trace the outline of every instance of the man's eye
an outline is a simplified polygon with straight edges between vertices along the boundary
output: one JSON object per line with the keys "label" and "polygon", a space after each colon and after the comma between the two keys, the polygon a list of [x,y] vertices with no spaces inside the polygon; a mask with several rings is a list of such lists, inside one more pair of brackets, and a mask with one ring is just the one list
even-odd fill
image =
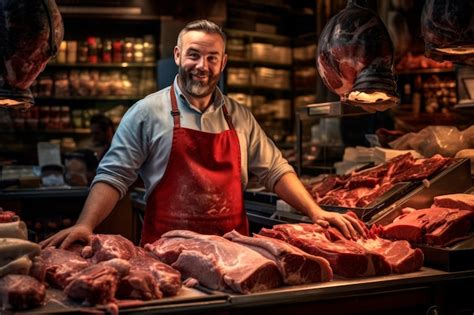
{"label": "man's eye", "polygon": [[189,58],[190,57],[194,59],[199,58],[199,55],[196,53],[193,53],[189,54]]}

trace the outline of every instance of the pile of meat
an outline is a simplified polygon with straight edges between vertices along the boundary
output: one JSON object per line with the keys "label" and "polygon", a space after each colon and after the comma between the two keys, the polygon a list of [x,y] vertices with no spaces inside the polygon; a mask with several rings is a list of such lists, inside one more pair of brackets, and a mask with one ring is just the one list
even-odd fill
{"label": "pile of meat", "polygon": [[448,164],[450,158],[445,158],[440,155],[436,155],[430,158],[414,159],[410,153],[396,157],[384,163],[372,168],[354,173],[350,175],[341,176],[337,175],[330,175],[321,180],[311,184],[308,189],[317,203],[321,205],[346,207],[351,208],[362,208],[367,207],[386,192],[390,191],[395,184],[402,182],[419,181],[427,178]]}
{"label": "pile of meat", "polygon": [[370,233],[369,239],[347,240],[336,228],[324,228],[317,225],[301,223],[276,225],[271,229],[262,229],[260,233],[250,237],[244,236],[234,231],[228,233],[223,237],[212,235],[204,235],[189,231],[177,230],[166,233],[154,243],[145,245],[145,249],[151,252],[164,262],[179,270],[183,276],[193,278],[206,287],[216,290],[246,293],[262,291],[286,284],[291,285],[329,281],[333,278],[333,274],[343,277],[352,278],[418,271],[423,266],[423,253],[418,249],[413,249],[407,241],[391,241],[380,238]]}
{"label": "pile of meat", "polygon": [[56,288],[63,289],[66,295],[74,301],[91,305],[100,304],[106,304],[112,302],[116,299],[137,299],[144,300],[159,299],[165,296],[175,296],[181,288],[181,273],[156,259],[120,235],[111,235],[97,234],[92,237],[90,245],[78,250],[64,250],[51,247],[44,249],[41,253],[39,261],[36,266],[37,274],[42,274],[47,283]]}
{"label": "pile of meat", "polygon": [[385,226],[372,227],[372,231],[384,238],[400,240],[406,240],[412,243],[444,247],[449,246],[461,240],[471,237],[470,233],[474,217],[474,195],[464,194],[452,194],[450,195],[438,196],[434,198],[434,202],[431,208],[419,209],[404,209],[404,213],[395,219],[392,223]]}
{"label": "pile of meat", "polygon": [[59,249],[51,247],[41,250],[37,244],[19,239],[0,239],[1,266],[0,291],[0,307],[6,309],[22,310],[37,307],[45,303],[47,285],[62,290],[68,298],[83,305],[108,304],[115,308],[116,299],[129,299],[148,300],[177,295],[182,286],[181,275],[178,271],[160,261],[140,248],[135,246],[128,240],[119,235],[109,235],[97,234],[92,237],[90,245],[84,247],[75,245],[68,250]]}

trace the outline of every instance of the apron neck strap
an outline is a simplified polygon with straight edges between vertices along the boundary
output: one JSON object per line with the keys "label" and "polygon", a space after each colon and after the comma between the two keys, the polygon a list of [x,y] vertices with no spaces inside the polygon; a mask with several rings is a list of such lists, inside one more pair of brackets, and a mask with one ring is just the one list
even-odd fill
{"label": "apron neck strap", "polygon": [[171,114],[173,117],[174,122],[174,126],[177,128],[180,128],[180,113],[178,109],[176,97],[175,93],[174,84],[172,84],[171,87],[170,91],[171,105],[172,107]]}
{"label": "apron neck strap", "polygon": [[[175,128],[180,128],[180,113],[178,109],[176,96],[175,91],[174,84],[172,84],[171,87],[170,91],[171,105],[172,106],[171,115],[173,116],[174,124]],[[234,130],[234,127],[230,116],[226,108],[225,104],[223,104],[223,111],[224,117],[228,125],[230,130]]]}

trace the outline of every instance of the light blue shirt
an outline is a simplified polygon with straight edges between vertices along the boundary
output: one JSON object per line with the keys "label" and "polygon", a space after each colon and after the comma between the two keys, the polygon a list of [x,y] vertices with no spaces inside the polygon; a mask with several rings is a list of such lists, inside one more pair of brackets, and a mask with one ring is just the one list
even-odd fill
{"label": "light blue shirt", "polygon": [[[92,185],[98,182],[105,182],[116,188],[123,198],[129,186],[134,183],[139,174],[143,180],[146,191],[145,198],[147,199],[152,191],[162,178],[166,168],[170,154],[172,142],[174,122],[171,113],[170,86],[143,98],[133,105],[126,113],[121,121],[113,138],[111,147],[101,161]],[[241,157],[241,176],[242,188],[245,189],[248,181],[248,172],[255,174],[261,183],[272,192],[276,182],[285,174],[294,170],[282,156],[275,144],[267,137],[251,113],[249,109],[226,96],[217,88],[214,97],[214,103],[203,112],[190,104],[180,90],[175,77],[174,85],[176,93],[181,122],[181,127],[212,133],[219,133],[230,128],[224,118],[222,106],[225,104],[237,133],[240,145]]]}

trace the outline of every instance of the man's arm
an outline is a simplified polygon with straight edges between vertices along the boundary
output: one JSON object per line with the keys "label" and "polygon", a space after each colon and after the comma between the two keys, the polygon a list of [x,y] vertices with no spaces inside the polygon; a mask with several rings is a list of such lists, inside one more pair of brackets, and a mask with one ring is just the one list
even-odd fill
{"label": "man's arm", "polygon": [[294,208],[309,216],[313,222],[326,226],[329,224],[336,226],[347,238],[356,238],[360,235],[365,236],[365,232],[359,224],[356,219],[348,215],[331,212],[326,211],[320,208],[298,178],[295,173],[290,172],[283,175],[276,183],[274,189],[278,196]]}
{"label": "man's arm", "polygon": [[60,245],[60,248],[66,248],[77,240],[88,242],[96,226],[102,222],[111,212],[120,198],[120,192],[107,183],[99,182],[93,185],[80,215],[75,225],[69,228],[60,231],[54,235],[40,243],[43,248],[50,246],[56,246]]}

